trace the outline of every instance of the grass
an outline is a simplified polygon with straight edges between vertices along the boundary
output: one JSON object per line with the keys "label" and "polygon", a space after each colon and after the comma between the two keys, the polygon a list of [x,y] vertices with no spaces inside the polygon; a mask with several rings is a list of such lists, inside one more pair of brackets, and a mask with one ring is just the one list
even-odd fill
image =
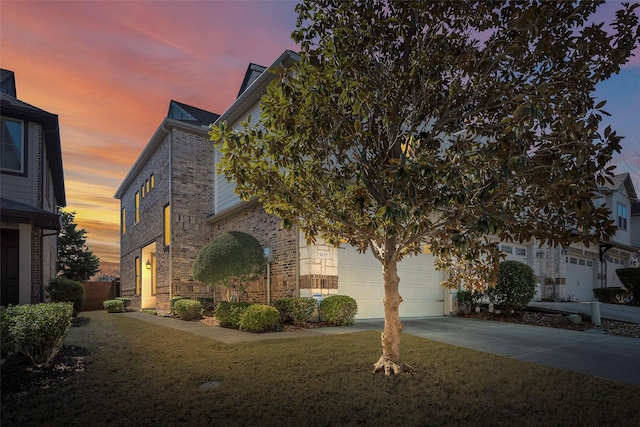
{"label": "grass", "polygon": [[[289,426],[395,425],[402,426],[455,425],[619,425],[640,426],[640,387],[633,386],[531,364],[410,336],[403,336],[404,360],[415,368],[416,373],[395,378],[371,374],[371,369],[380,352],[378,332],[369,332],[312,338],[272,340],[230,345],[106,312],[82,313],[89,319],[88,324],[73,329],[66,344],[88,348],[93,354],[85,371],[51,387],[27,392],[11,406],[11,413],[3,407],[2,426],[21,425],[109,426],[252,425]],[[208,381],[222,382],[220,388],[203,390],[198,387]]]}

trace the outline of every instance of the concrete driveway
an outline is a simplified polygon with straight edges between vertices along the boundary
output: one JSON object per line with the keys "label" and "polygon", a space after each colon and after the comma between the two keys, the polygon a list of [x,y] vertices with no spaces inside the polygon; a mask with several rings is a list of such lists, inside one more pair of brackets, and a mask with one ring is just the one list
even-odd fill
{"label": "concrete driveway", "polygon": [[[640,323],[640,306],[631,306],[615,304],[607,304],[599,303],[601,318],[605,319],[616,320],[634,323]],[[533,302],[528,305],[534,308],[538,308],[562,312],[583,314],[591,315],[591,302]]]}

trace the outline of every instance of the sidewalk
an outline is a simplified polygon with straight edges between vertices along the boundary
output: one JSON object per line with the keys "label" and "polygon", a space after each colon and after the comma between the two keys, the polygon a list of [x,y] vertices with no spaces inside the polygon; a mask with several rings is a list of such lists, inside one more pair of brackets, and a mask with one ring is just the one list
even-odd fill
{"label": "sidewalk", "polygon": [[[502,322],[487,321],[454,317],[436,317],[432,318],[412,318],[402,319],[404,326],[403,333],[515,359],[627,383],[640,385],[640,370],[638,366],[640,359],[640,339],[614,336],[598,333],[582,332]],[[257,334],[129,311],[121,315],[194,334],[229,344],[270,339],[298,338],[350,333],[369,330],[383,331],[384,319],[361,320],[350,326],[307,329],[285,332]]]}

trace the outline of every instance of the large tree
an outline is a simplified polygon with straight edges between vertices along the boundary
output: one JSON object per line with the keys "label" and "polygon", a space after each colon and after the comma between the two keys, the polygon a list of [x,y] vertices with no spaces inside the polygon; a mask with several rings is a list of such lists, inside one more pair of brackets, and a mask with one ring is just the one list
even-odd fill
{"label": "large tree", "polygon": [[98,257],[94,255],[86,244],[86,230],[77,228],[75,221],[75,212],[70,212],[59,210],[59,214],[61,215],[62,229],[58,239],[58,271],[60,276],[68,279],[82,282],[87,281],[98,271],[100,261]]}
{"label": "large tree", "polygon": [[286,226],[298,226],[312,242],[317,236],[337,245],[343,238],[362,251],[371,250],[383,267],[385,320],[381,355],[373,370],[392,374],[406,369],[400,353],[399,282],[397,267],[403,257],[416,254],[427,244],[437,259],[437,266],[450,272],[444,285],[483,288],[494,283],[500,258],[496,240],[537,241],[553,245],[592,241],[614,232],[605,206],[594,206],[593,195],[612,172],[607,166],[623,139],[609,128],[601,129],[604,101],[593,98],[596,85],[618,71],[631,55],[640,37],[635,6],[622,5],[611,27],[589,23],[601,2],[437,2],[309,0],[297,6],[298,26],[292,37],[301,47],[301,60],[293,67],[272,70],[279,76],[263,95],[259,120],[248,120],[236,132],[222,123],[210,133],[224,154],[221,167],[228,178],[237,181],[237,193],[244,198],[257,196],[267,211],[280,216]]}

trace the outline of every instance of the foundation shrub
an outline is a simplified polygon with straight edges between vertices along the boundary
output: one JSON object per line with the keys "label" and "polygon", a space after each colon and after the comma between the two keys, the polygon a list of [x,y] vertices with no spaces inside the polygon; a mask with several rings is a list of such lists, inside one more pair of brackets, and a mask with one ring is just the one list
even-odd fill
{"label": "foundation shrub", "polygon": [[9,307],[7,310],[8,330],[17,351],[25,355],[34,366],[48,366],[51,361],[58,353],[71,326],[74,311],[72,302],[58,302],[54,303],[31,304]]}
{"label": "foundation shrub", "polygon": [[594,288],[593,291],[595,297],[599,302],[604,303],[608,303],[613,304],[625,299],[629,294],[627,290],[623,288]]}
{"label": "foundation shrub", "polygon": [[286,298],[278,300],[274,302],[274,307],[279,311],[282,322],[291,322],[295,325],[304,325],[311,317],[317,304],[315,298],[305,297],[300,297],[298,298]]}
{"label": "foundation shrub", "polygon": [[480,304],[480,301],[485,294],[479,292],[467,290],[462,290],[457,292],[457,300],[459,305],[459,309],[468,314]]}
{"label": "foundation shrub", "polygon": [[216,305],[214,316],[218,321],[221,327],[240,329],[240,319],[245,310],[252,304],[244,302],[221,302]]}
{"label": "foundation shrub", "polygon": [[50,296],[51,302],[71,302],[73,305],[73,314],[75,318],[83,306],[85,299],[85,293],[84,286],[80,282],[61,277],[50,280],[49,284],[46,289]]}
{"label": "foundation shrub", "polygon": [[634,268],[629,268],[617,269],[616,273],[621,282],[625,287],[633,296],[635,302],[638,303],[640,300],[640,267],[636,267]]}
{"label": "foundation shrub", "polygon": [[108,313],[119,313],[124,312],[124,304],[122,300],[105,300],[107,301],[103,301],[103,306]]}
{"label": "foundation shrub", "polygon": [[332,295],[322,300],[320,304],[320,310],[325,322],[331,325],[340,326],[353,324],[357,313],[357,302],[352,298],[345,295]]}
{"label": "foundation shrub", "polygon": [[486,294],[490,301],[508,313],[512,310],[521,310],[525,308],[535,295],[535,274],[532,268],[526,264],[518,261],[508,260],[500,263],[496,286],[492,288],[487,289]]}
{"label": "foundation shrub", "polygon": [[263,332],[275,330],[280,326],[280,312],[274,307],[268,305],[258,304],[253,304],[246,308],[241,316],[239,324],[241,329],[253,332]]}
{"label": "foundation shrub", "polygon": [[174,313],[175,313],[175,303],[178,301],[185,299],[184,297],[180,296],[175,296],[171,298],[170,302],[171,312]]}
{"label": "foundation shrub", "polygon": [[115,300],[119,300],[123,302],[123,307],[124,309],[128,308],[131,304],[132,299],[127,297],[116,297]]}
{"label": "foundation shrub", "polygon": [[0,305],[0,358],[5,359],[11,354],[15,351],[15,346],[13,338],[10,333],[9,324],[8,312],[6,307]]}
{"label": "foundation shrub", "polygon": [[196,300],[186,299],[182,299],[175,302],[174,306],[174,310],[175,314],[179,316],[184,320],[188,321],[197,320],[202,317],[202,306],[200,302]]}
{"label": "foundation shrub", "polygon": [[215,307],[215,300],[214,298],[206,297],[200,297],[196,299],[201,303],[203,310],[207,310],[211,309]]}

